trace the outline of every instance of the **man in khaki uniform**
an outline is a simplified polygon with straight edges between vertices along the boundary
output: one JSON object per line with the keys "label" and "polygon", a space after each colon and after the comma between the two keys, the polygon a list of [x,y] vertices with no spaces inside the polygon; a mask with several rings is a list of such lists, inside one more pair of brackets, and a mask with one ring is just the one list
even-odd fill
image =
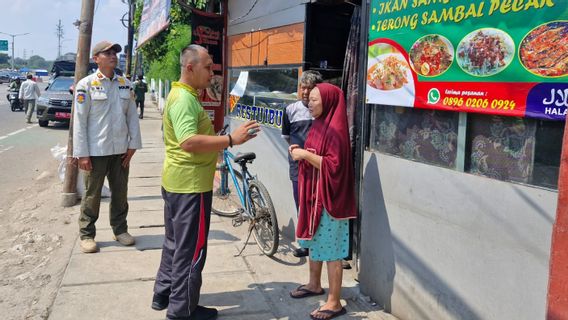
{"label": "man in khaki uniform", "polygon": [[105,177],[108,179],[111,192],[110,213],[110,223],[114,234],[113,238],[123,245],[132,245],[136,242],[128,232],[126,216],[128,212],[127,187],[130,161],[136,150],[142,148],[139,124],[135,103],[131,96],[131,85],[129,80],[114,73],[117,62],[117,53],[121,51],[121,46],[106,41],[96,44],[92,52],[93,58],[98,67],[97,71],[79,81],[76,85],[73,130],[73,139],[74,143],[73,156],[78,159],[79,168],[83,171],[85,179],[85,194],[82,200],[79,220],[81,243],[81,250],[86,253],[96,253],[98,249],[94,239],[96,235],[95,223],[99,215],[101,192]]}

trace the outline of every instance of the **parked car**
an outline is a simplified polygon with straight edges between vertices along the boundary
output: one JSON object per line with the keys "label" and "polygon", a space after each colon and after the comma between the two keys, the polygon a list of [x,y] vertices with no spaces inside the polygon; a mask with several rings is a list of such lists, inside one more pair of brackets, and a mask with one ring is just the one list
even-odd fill
{"label": "parked car", "polygon": [[73,97],[70,90],[74,83],[74,79],[71,77],[65,77],[61,76],[54,79],[53,81],[46,89],[37,100],[36,105],[38,122],[40,127],[47,127],[50,121],[65,122],[69,123],[71,115],[71,109]]}
{"label": "parked car", "polygon": [[9,72],[11,78],[15,78],[15,77],[19,78],[22,82],[27,80],[26,74],[14,71]]}
{"label": "parked car", "polygon": [[8,72],[0,72],[0,84],[5,83],[10,83],[11,80],[10,75]]}

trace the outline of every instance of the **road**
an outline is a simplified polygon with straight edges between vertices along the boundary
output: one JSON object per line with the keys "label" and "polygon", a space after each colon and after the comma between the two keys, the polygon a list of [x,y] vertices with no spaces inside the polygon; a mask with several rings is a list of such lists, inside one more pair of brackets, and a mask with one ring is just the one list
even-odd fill
{"label": "road", "polygon": [[[52,157],[50,149],[58,144],[62,146],[66,145],[68,134],[68,125],[53,122],[46,128],[39,128],[35,114],[32,118],[32,124],[26,124],[23,111],[11,112],[6,96],[8,84],[0,84],[0,213],[6,212],[10,205],[20,196],[23,188],[34,183],[41,174],[46,171],[53,172],[57,170],[58,163]],[[46,87],[46,83],[39,83],[42,90]]]}

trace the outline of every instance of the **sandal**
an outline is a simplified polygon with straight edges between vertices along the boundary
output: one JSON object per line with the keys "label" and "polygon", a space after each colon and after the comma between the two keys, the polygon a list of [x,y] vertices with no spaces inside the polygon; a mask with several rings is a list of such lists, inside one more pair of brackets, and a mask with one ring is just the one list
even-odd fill
{"label": "sandal", "polygon": [[316,312],[316,315],[322,315],[325,317],[317,317],[314,315],[310,314],[310,318],[316,320],[327,320],[332,319],[336,317],[338,317],[347,313],[346,309],[343,306],[341,309],[336,311],[330,310],[323,310],[322,311],[320,307]]}
{"label": "sandal", "polygon": [[298,299],[313,296],[323,295],[325,292],[324,288],[319,292],[315,292],[310,290],[306,288],[306,285],[301,285],[289,293],[291,298]]}

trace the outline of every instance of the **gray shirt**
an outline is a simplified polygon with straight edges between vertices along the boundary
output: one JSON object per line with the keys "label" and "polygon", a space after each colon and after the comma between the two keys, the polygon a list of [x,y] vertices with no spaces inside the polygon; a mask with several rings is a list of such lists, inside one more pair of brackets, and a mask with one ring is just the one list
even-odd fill
{"label": "gray shirt", "polygon": [[131,85],[129,80],[115,74],[111,80],[98,71],[84,78],[77,83],[75,90],[75,103],[73,129],[73,140],[74,144],[73,157],[101,156],[123,154],[129,149],[141,149],[142,147],[138,115],[136,109],[136,105],[130,91]]}
{"label": "gray shirt", "polygon": [[[282,131],[282,137],[288,140],[289,144],[297,144],[302,148],[304,147],[304,143],[306,139],[312,123],[312,117],[307,106],[301,101],[294,102],[286,107],[283,118]],[[292,159],[290,155],[288,155],[289,161],[289,176],[292,181],[298,181],[298,163]]]}

